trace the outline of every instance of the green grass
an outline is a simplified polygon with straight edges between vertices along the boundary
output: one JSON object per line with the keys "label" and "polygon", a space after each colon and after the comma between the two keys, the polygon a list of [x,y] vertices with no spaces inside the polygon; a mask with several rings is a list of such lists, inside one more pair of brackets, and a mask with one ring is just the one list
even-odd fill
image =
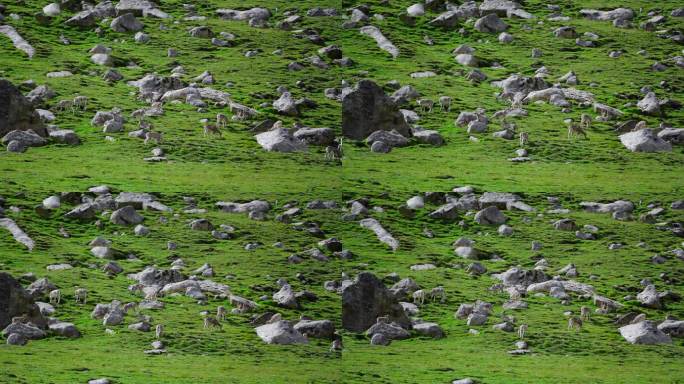
{"label": "green grass", "polygon": [[[77,131],[84,144],[76,147],[57,145],[30,149],[25,154],[0,153],[0,194],[22,211],[8,214],[37,241],[37,249],[28,253],[5,231],[0,231],[0,269],[16,276],[28,272],[47,277],[64,291],[64,304],[58,307],[57,318],[75,323],[84,335],[75,341],[52,337],[20,347],[0,346],[0,383],[79,383],[102,376],[120,383],[338,383],[447,383],[467,375],[487,383],[684,383],[682,338],[667,346],[632,346],[622,339],[609,316],[595,315],[580,333],[567,331],[563,312],[592,304],[575,297],[567,307],[548,297],[528,297],[529,309],[510,314],[529,326],[530,356],[510,357],[517,336],[491,330],[507,298],[486,290],[496,282],[487,275],[517,265],[530,269],[541,254],[555,271],[572,262],[580,271],[579,281],[592,284],[598,292],[658,320],[669,314],[684,319],[684,303],[671,303],[666,310],[646,310],[622,298],[638,289],[641,278],[651,278],[659,289],[684,293],[684,263],[675,258],[656,266],[648,258],[681,246],[681,240],[646,223],[615,221],[607,215],[578,212],[578,202],[628,199],[637,203],[636,216],[646,211],[648,202],[668,203],[684,197],[684,148],[677,145],[671,153],[645,154],[627,152],[608,123],[595,123],[587,140],[567,140],[563,119],[588,111],[575,106],[569,115],[550,105],[528,105],[529,117],[515,119],[519,128],[530,133],[531,163],[511,164],[517,144],[481,134],[479,143],[470,142],[465,130],[454,125],[458,112],[484,107],[489,115],[507,106],[493,97],[497,90],[488,83],[518,72],[528,76],[543,64],[551,71],[550,82],[572,70],[578,74],[581,89],[594,93],[598,101],[621,109],[627,116],[657,126],[660,121],[623,104],[640,100],[640,87],[651,84],[658,96],[684,101],[682,69],[673,66],[662,72],[649,71],[651,63],[681,54],[682,46],[638,29],[616,29],[609,23],[576,19],[581,8],[643,7],[634,24],[647,20],[646,11],[658,7],[667,15],[680,4],[674,1],[559,1],[565,15],[573,17],[568,23],[547,22],[546,1],[528,0],[524,7],[545,22],[506,19],[516,40],[511,45],[500,45],[495,36],[478,33],[469,25],[470,36],[429,27],[432,12],[409,28],[395,17],[413,1],[367,2],[386,19],[373,22],[401,49],[395,61],[357,30],[341,30],[342,18],[304,18],[301,28],[317,28],[328,44],[338,44],[356,63],[353,67],[322,70],[308,65],[302,72],[287,72],[286,64],[314,55],[319,46],[292,37],[293,31],[258,29],[213,17],[216,8],[246,7],[251,2],[210,0],[197,5],[199,14],[211,17],[205,22],[162,22],[171,29],[161,32],[157,20],[144,20],[152,42],[136,45],[132,36],[106,31],[104,36],[64,26],[68,11],[43,27],[32,17],[45,3],[27,0],[26,5],[8,4],[8,13],[21,14],[22,20],[6,20],[37,48],[37,56],[29,61],[4,38],[0,38],[0,76],[17,83],[30,79],[53,88],[59,95],[48,104],[80,94],[91,99],[86,113],[59,112],[56,125]],[[120,107],[127,114],[143,106],[126,83],[152,72],[167,76],[177,64],[185,67],[187,81],[209,69],[217,79],[214,88],[231,93],[234,100],[258,109],[261,118],[277,118],[274,109],[257,107],[276,98],[276,86],[286,85],[296,96],[314,99],[320,107],[305,110],[300,118],[282,118],[287,126],[298,120],[306,126],[340,128],[340,105],[323,97],[323,89],[368,77],[381,84],[394,79],[414,86],[426,97],[452,96],[452,112],[421,115],[420,126],[440,131],[448,143],[440,148],[414,145],[383,155],[371,153],[365,145],[347,142],[342,167],[324,162],[321,147],[298,154],[267,153],[260,149],[249,131],[251,122],[231,123],[220,139],[203,138],[199,120],[221,111],[211,105],[205,114],[183,104],[166,104],[164,116],[151,119],[156,129],[165,133],[163,147],[170,161],[152,164],[142,160],[152,148],[124,133],[109,134],[117,140],[111,143],[89,122],[96,111]],[[246,315],[230,315],[219,333],[202,330],[200,311],[228,304],[214,298],[204,307],[185,297],[165,297],[166,309],[146,312],[166,327],[167,355],[144,356],[154,336],[115,326],[116,335],[107,336],[101,323],[90,318],[91,303],[140,300],[125,289],[132,282],[124,276],[152,264],[167,269],[175,257],[185,259],[188,273],[206,263],[214,265],[217,281],[229,285],[236,294],[255,300],[276,290],[276,279],[286,277],[297,290],[309,289],[320,297],[317,302],[305,302],[302,310],[283,310],[270,301],[260,302],[260,311],[278,311],[292,321],[303,315],[340,322],[340,296],[323,290],[323,282],[369,269],[381,277],[393,271],[416,280],[422,287],[444,286],[448,296],[446,304],[430,303],[421,308],[420,318],[439,323],[448,336],[440,341],[416,337],[384,347],[372,347],[365,336],[344,332],[345,351],[331,355],[328,342],[315,340],[306,346],[269,346],[259,341]],[[341,211],[306,211],[298,220],[317,221],[328,236],[338,237],[356,256],[350,261],[287,263],[287,256],[314,247],[318,239],[273,220],[258,222],[214,209],[215,201],[266,199],[276,206],[270,218],[281,212],[284,202],[332,198],[340,203],[363,196],[385,211],[371,213],[400,240],[402,247],[393,254],[357,223],[340,221]],[[478,226],[467,216],[468,227],[429,220],[430,206],[408,221],[395,209],[413,195],[427,191],[447,191],[466,183],[482,191],[516,192],[543,213],[547,196],[558,196],[570,215],[506,212],[516,234],[499,238],[495,229]],[[93,224],[62,219],[69,206],[63,206],[49,218],[41,218],[32,210],[43,198],[61,191],[80,191],[104,183],[116,190],[153,192],[179,214],[161,225],[158,213],[144,212],[151,236],[136,238],[130,229],[107,224],[99,231]],[[482,261],[489,273],[475,279],[464,271],[467,262],[453,255],[451,243],[461,235],[475,239],[480,249],[500,255],[504,261]],[[99,234],[113,241],[114,247],[138,258],[118,261],[126,272],[111,279],[98,269],[104,263],[89,254],[87,243]],[[480,58],[501,63],[506,69],[482,68],[489,80],[472,86],[450,53],[459,44],[470,44]],[[478,336],[468,334],[468,326],[452,316],[459,304],[479,299],[495,303],[494,315]],[[98,42],[112,48],[125,80],[110,86],[99,78],[104,69],[91,63],[87,51]],[[222,242],[187,228],[188,220],[201,217],[236,226],[238,238]],[[186,30],[198,24],[237,34],[239,45],[229,48],[214,48],[207,39],[190,38]],[[550,223],[563,216],[600,227],[597,241],[579,241],[570,233],[554,231]],[[553,39],[552,30],[562,25],[574,25],[580,33],[591,31],[600,35],[598,48],[578,48],[572,40]],[[275,10],[273,20],[281,20],[284,10],[326,5],[319,1],[284,2],[269,0],[258,4]],[[194,196],[207,215],[182,214],[182,196]],[[184,15],[180,0],[163,1],[162,9],[178,20]],[[73,304],[73,286],[89,288],[89,305]],[[668,109],[667,123],[684,128],[684,112]],[[45,266],[66,261],[75,266],[71,271],[47,272]],[[661,221],[684,222],[684,213],[668,210]],[[74,77],[48,80],[46,72],[72,70]],[[439,74],[431,79],[411,79],[409,74],[426,69]],[[439,268],[422,272],[410,271],[410,265],[430,262]],[[683,22],[669,17],[662,29],[683,29]],[[663,271],[679,282],[669,286],[658,277]],[[327,1],[328,7],[347,8],[357,3]],[[541,253],[529,250],[533,239],[544,243]],[[264,244],[254,252],[243,250],[250,241]],[[545,52],[540,60],[529,57],[534,46]],[[165,57],[169,46],[180,50],[178,58]],[[57,231],[63,225],[73,236],[65,240]],[[608,251],[611,242],[627,244],[622,250]],[[422,43],[423,33],[435,39],[434,47]],[[262,51],[256,58],[243,57],[250,48]],[[424,226],[436,232],[435,239],[422,236]],[[179,243],[177,251],[165,250],[169,239]],[[610,59],[609,51],[624,50],[622,58]],[[657,86],[664,79],[673,88],[669,92]],[[58,42],[62,33],[73,42],[66,46]],[[311,279],[309,285],[298,281],[297,272]],[[270,246],[278,240],[287,245],[283,251]],[[285,49],[282,57],[270,55],[277,48]],[[312,90],[297,87],[300,79]],[[636,54],[646,48],[649,58]],[[130,121],[125,132],[136,129]],[[138,68],[124,66],[132,60]]]}

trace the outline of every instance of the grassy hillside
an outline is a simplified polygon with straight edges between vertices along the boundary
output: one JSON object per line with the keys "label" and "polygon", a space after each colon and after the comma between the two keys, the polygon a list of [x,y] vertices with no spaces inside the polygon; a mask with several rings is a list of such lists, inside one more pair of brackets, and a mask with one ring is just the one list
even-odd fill
{"label": "grassy hillside", "polygon": [[[484,107],[489,115],[509,105],[497,100],[491,82],[517,72],[530,77],[542,64],[549,69],[551,83],[572,69],[581,81],[577,88],[592,92],[600,102],[623,110],[626,119],[644,119],[654,128],[663,120],[675,127],[684,127],[684,111],[668,110],[664,119],[642,115],[636,106],[642,86],[651,85],[658,96],[684,102],[684,70],[671,63],[665,72],[650,71],[651,64],[682,54],[683,46],[638,28],[620,29],[607,22],[581,19],[579,9],[628,7],[636,11],[635,25],[648,19],[647,12],[657,7],[668,20],[656,29],[684,29],[684,21],[668,15],[682,4],[675,1],[556,1],[570,22],[548,22],[547,1],[527,0],[523,5],[537,20],[507,19],[514,42],[500,45],[495,34],[478,33],[467,23],[468,36],[430,26],[434,11],[418,19],[415,26],[405,25],[397,16],[414,2],[402,0],[366,1],[384,20],[371,20],[401,51],[395,60],[355,29],[341,29],[345,17],[307,17],[305,11],[315,6],[336,8],[343,14],[357,2],[299,0],[294,2],[219,0],[193,2],[207,21],[183,21],[185,0],[161,1],[161,9],[173,16],[172,20],[143,19],[150,43],[135,43],[132,34],[115,33],[103,22],[104,35],[63,25],[73,13],[66,11],[43,26],[33,17],[47,2],[7,2],[6,21],[38,50],[32,61],[0,35],[0,76],[18,84],[29,79],[50,86],[58,95],[47,105],[82,94],[90,99],[86,112],[58,112],[55,125],[76,131],[83,143],[78,146],[52,144],[19,154],[0,151],[0,195],[19,210],[5,212],[38,243],[31,253],[0,229],[0,269],[16,276],[29,272],[48,279],[63,290],[64,299],[55,316],[75,324],[84,336],[73,340],[53,336],[21,347],[0,345],[0,383],[82,383],[105,376],[117,383],[446,383],[468,376],[486,383],[684,383],[684,339],[676,337],[671,345],[630,345],[620,335],[611,315],[594,315],[580,332],[568,331],[564,311],[575,311],[592,301],[574,297],[568,306],[551,297],[526,297],[530,309],[505,312],[501,306],[509,297],[487,290],[498,281],[488,276],[518,265],[529,270],[541,255],[550,263],[550,274],[573,262],[579,270],[578,281],[593,285],[598,293],[626,304],[619,312],[642,311],[652,320],[661,320],[668,314],[684,320],[684,302],[670,302],[665,310],[646,309],[622,297],[640,292],[640,279],[651,278],[659,289],[684,294],[684,262],[671,254],[684,240],[643,221],[616,221],[608,215],[582,212],[578,202],[628,200],[636,203],[635,218],[648,211],[647,204],[658,201],[667,210],[657,221],[684,223],[684,211],[668,209],[671,202],[684,198],[684,145],[665,153],[632,153],[621,145],[612,123],[595,122],[585,139],[568,139],[563,119],[592,111],[574,105],[568,114],[549,104],[526,104],[530,116],[514,119],[519,128],[530,133],[530,162],[510,163],[519,143],[491,137],[497,121],[473,143],[464,128],[453,125],[458,113]],[[203,330],[200,312],[228,302],[210,298],[204,306],[185,296],[163,297],[164,310],[143,312],[166,326],[167,355],[144,355],[155,335],[128,330],[132,315],[109,336],[100,322],[89,317],[95,303],[140,301],[126,289],[133,282],[125,276],[152,264],[166,269],[177,256],[185,260],[187,275],[206,262],[215,267],[215,281],[229,285],[233,293],[259,302],[259,312],[274,311],[293,321],[304,315],[341,324],[340,295],[324,290],[323,282],[364,271],[410,277],[427,289],[440,285],[446,289],[447,301],[421,306],[420,318],[440,324],[447,336],[440,341],[418,336],[383,347],[369,345],[368,337],[343,331],[345,351],[329,352],[330,342],[312,339],[308,345],[282,346],[265,344],[256,336],[248,314],[228,316],[221,331]],[[229,123],[221,138],[204,138],[199,120],[226,111],[210,105],[203,114],[187,104],[164,104],[165,115],[149,119],[163,134],[167,162],[144,162],[153,146],[127,134],[138,127],[130,120],[122,133],[106,134],[89,123],[96,111],[120,107],[126,116],[144,106],[127,83],[152,72],[167,76],[176,65],[184,66],[186,82],[208,69],[217,78],[213,88],[231,93],[233,100],[259,110],[258,121],[268,118],[315,127],[329,127],[341,134],[340,103],[324,97],[323,89],[368,78],[382,85],[393,79],[414,86],[423,96],[436,100],[442,95],[453,97],[452,112],[421,113],[420,126],[439,131],[447,142],[441,147],[414,144],[385,154],[372,153],[364,143],[345,142],[342,165],[324,161],[323,147],[296,154],[266,152],[259,147],[249,129],[255,121]],[[64,191],[81,191],[103,183],[116,191],[152,192],[175,213],[142,212],[151,235],[137,238],[132,229],[105,222],[104,228],[62,218],[73,207],[65,204],[45,219],[32,209],[48,196]],[[430,191],[446,191],[469,184],[479,191],[516,192],[538,212],[505,211],[515,235],[506,238],[464,216],[467,226],[433,220],[427,215],[438,206],[429,204],[412,219],[403,218],[397,208],[414,195]],[[341,221],[343,210],[306,210],[296,221],[316,221],[329,237],[338,237],[355,258],[287,263],[288,256],[313,248],[320,239],[273,219],[287,201],[296,201],[301,208],[314,199],[345,201],[366,197],[377,210],[370,212],[402,243],[394,253],[355,221]],[[315,28],[328,44],[337,44],[356,65],[323,70],[307,64],[299,73],[286,70],[290,61],[304,62],[322,46],[293,37],[293,30],[251,28],[246,22],[217,19],[215,9],[266,6],[273,14],[270,24],[284,19],[283,12],[297,8],[304,19],[295,28]],[[118,260],[125,272],[111,278],[99,269],[105,262],[90,255],[88,243],[98,235],[111,240],[115,248],[135,255],[136,260]],[[465,79],[468,69],[455,62],[451,51],[460,44],[472,45],[479,57],[502,64],[503,69],[480,68],[489,78],[478,86]],[[473,278],[464,269],[471,262],[454,255],[452,244],[459,237],[473,238],[480,249],[499,255],[502,261],[481,261],[489,272]],[[276,279],[286,278],[296,290],[313,291],[319,299],[293,311],[257,298],[277,291]],[[258,105],[276,100],[279,85],[286,85],[296,98],[307,97],[319,104],[296,118],[278,116],[273,108]],[[216,210],[216,201],[246,201],[266,199],[275,207],[265,222]],[[459,304],[479,299],[494,303],[494,314],[486,326],[470,327],[453,316]],[[505,313],[530,326],[527,340],[533,354],[511,357],[517,335],[491,329]],[[124,80],[110,85],[100,78],[106,68],[91,63],[88,52],[96,43],[110,47]],[[188,221],[197,217],[236,227],[236,239],[223,241],[188,228]],[[192,38],[186,30],[199,24],[237,35],[235,47],[215,47],[206,39]],[[599,228],[597,241],[578,240],[573,233],[554,230],[551,223],[565,216]],[[552,30],[566,24],[599,35],[597,48],[581,48],[571,39],[554,39]],[[184,214],[183,196],[194,197],[207,214]],[[74,304],[74,286],[86,287],[90,294],[87,306]],[[570,214],[549,214],[548,196],[556,196]],[[47,272],[47,264],[72,263],[73,270]],[[46,72],[71,70],[71,78],[46,78]],[[432,263],[437,269],[413,272],[410,265]],[[434,71],[434,78],[413,79],[411,72]],[[669,260],[655,265],[649,259],[658,253]],[[545,245],[538,253],[529,248],[535,239]],[[531,48],[542,48],[543,57],[531,59]],[[166,57],[168,47],[178,49],[179,57]],[[254,241],[262,247],[249,252],[243,248]],[[625,52],[618,59],[607,56],[613,49]],[[616,241],[626,245],[620,250],[607,250]],[[178,242],[178,250],[167,250],[167,241]],[[261,53],[249,59],[243,53],[256,49]],[[61,226],[72,235],[66,239],[58,233]],[[434,239],[423,235],[424,227],[434,231]],[[425,33],[434,40],[434,46],[423,43]],[[59,42],[60,34],[72,41],[68,46]],[[659,277],[663,272],[673,280],[669,284]],[[280,240],[284,249],[271,247]],[[283,48],[282,57],[271,53]]]}

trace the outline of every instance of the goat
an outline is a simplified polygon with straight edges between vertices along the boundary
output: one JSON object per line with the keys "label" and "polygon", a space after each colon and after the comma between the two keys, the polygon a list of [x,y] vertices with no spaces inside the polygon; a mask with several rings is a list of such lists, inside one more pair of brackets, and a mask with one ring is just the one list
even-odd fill
{"label": "goat", "polygon": [[163,138],[163,134],[160,132],[147,132],[146,131],[145,136],[144,144],[147,145],[150,141],[154,141],[157,145],[161,144]]}
{"label": "goat", "polygon": [[87,290],[83,288],[76,288],[75,291],[75,299],[77,304],[80,303],[85,305],[87,301]]}
{"label": "goat", "polygon": [[53,110],[58,111],[64,111],[68,109],[71,109],[73,113],[74,107],[73,102],[70,100],[61,100],[54,105]]}
{"label": "goat", "polygon": [[341,339],[337,339],[333,341],[330,348],[331,353],[332,352],[341,351],[343,348]]}
{"label": "goat", "polygon": [[582,135],[586,139],[587,139],[587,135],[585,130],[579,125],[575,123],[570,120],[567,124],[568,128],[568,139],[571,139],[573,135],[576,136]]}
{"label": "goat", "polygon": [[207,329],[211,327],[217,328],[221,328],[222,327],[219,321],[214,318],[210,316],[208,316],[204,318],[204,328]]}
{"label": "goat", "polygon": [[207,119],[202,119],[203,125],[203,134],[205,137],[209,135],[211,132],[211,134],[215,134],[219,136],[221,136],[221,134],[220,130],[216,125],[212,124],[209,123]]}
{"label": "goat", "polygon": [[155,337],[160,340],[163,335],[164,331],[164,327],[162,324],[158,324],[155,329]]}
{"label": "goat", "polygon": [[524,340],[524,337],[528,328],[528,325],[526,324],[521,324],[518,329],[518,335],[520,340]]}
{"label": "goat", "polygon": [[432,112],[433,107],[434,105],[434,101],[429,99],[420,99],[416,101],[418,102],[417,103],[423,112],[427,111],[428,113]]}
{"label": "goat", "polygon": [[325,160],[330,161],[340,161],[342,156],[341,151],[341,144],[336,145],[331,145],[326,147],[325,152]]}
{"label": "goat", "polygon": [[221,113],[218,113],[216,116],[216,126],[218,127],[225,128],[228,122],[228,120],[227,116]]}
{"label": "goat", "polygon": [[423,290],[417,290],[412,294],[414,304],[416,304],[423,305],[423,304],[425,300],[426,292]]}
{"label": "goat", "polygon": [[439,98],[440,110],[443,111],[450,112],[452,98],[448,96],[442,96]]}
{"label": "goat", "polygon": [[75,109],[86,110],[88,101],[88,98],[85,96],[76,96],[73,100],[73,108]]}
{"label": "goat", "polygon": [[49,292],[49,300],[50,304],[60,304],[61,300],[61,291],[58,289],[56,289]]}
{"label": "goat", "polygon": [[226,314],[226,310],[224,306],[218,306],[217,308],[216,319],[220,321],[224,321],[225,319]]}
{"label": "goat", "polygon": [[588,114],[582,113],[580,119],[580,126],[584,129],[586,130],[591,128],[591,123],[592,125],[593,119]]}
{"label": "goat", "polygon": [[132,118],[136,118],[140,121],[142,121],[145,116],[146,110],[147,109],[142,108],[132,112],[131,115]]}
{"label": "goat", "polygon": [[588,321],[590,317],[590,308],[586,306],[582,306],[580,310],[580,317],[582,321]]}
{"label": "goat", "polygon": [[581,331],[581,330],[583,323],[581,319],[577,317],[573,316],[568,319],[568,330],[577,329],[575,330]]}
{"label": "goat", "polygon": [[433,301],[439,297],[441,303],[444,303],[446,299],[445,289],[441,286],[437,286],[430,291],[430,297],[432,301]]}
{"label": "goat", "polygon": [[519,134],[520,146],[523,147],[529,142],[529,133],[527,132],[520,132]]}

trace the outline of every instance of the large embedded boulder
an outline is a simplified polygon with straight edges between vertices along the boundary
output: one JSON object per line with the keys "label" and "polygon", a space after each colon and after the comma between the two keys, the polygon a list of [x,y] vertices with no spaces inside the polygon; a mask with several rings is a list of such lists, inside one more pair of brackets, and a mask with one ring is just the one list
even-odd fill
{"label": "large embedded boulder", "polygon": [[47,324],[46,320],[41,313],[39,306],[34,303],[33,296],[21,286],[21,284],[9,274],[4,272],[0,272],[0,328],[4,328],[9,325],[14,317],[26,315],[28,320],[39,327],[43,327]]}
{"label": "large embedded boulder", "polygon": [[378,317],[383,316],[388,316],[391,322],[395,322],[403,327],[410,327],[410,322],[403,309],[395,297],[376,276],[369,272],[363,272],[358,274],[354,282],[345,287],[342,293],[342,327],[348,330],[356,332],[361,332],[365,331],[375,324]]}
{"label": "large embedded boulder", "polygon": [[668,152],[672,150],[671,144],[658,136],[649,129],[645,128],[640,130],[626,133],[619,136],[622,143],[626,148],[633,152]]}
{"label": "large embedded boulder", "polygon": [[384,92],[381,87],[371,80],[361,80],[356,85],[342,100],[342,132],[344,136],[357,140],[365,139],[373,132],[378,130],[389,131],[395,130],[403,136],[408,136],[410,127],[406,122],[396,103],[388,96]]}
{"label": "large embedded boulder", "polygon": [[46,129],[39,115],[26,97],[9,81],[4,79],[0,79],[0,137],[5,136],[8,132],[16,130],[21,131],[32,130],[41,137],[46,137],[47,133]]}
{"label": "large embedded boulder", "polygon": [[660,330],[658,328],[655,322],[645,320],[635,324],[631,324],[618,328],[623,338],[632,344],[671,344],[672,342],[671,337]]}

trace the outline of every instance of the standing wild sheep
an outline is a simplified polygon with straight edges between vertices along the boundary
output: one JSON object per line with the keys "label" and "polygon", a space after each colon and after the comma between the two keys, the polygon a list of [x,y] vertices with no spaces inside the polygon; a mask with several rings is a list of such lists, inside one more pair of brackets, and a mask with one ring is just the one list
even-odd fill
{"label": "standing wild sheep", "polygon": [[226,314],[226,310],[224,306],[218,306],[217,308],[216,319],[220,321],[224,321],[225,319]]}
{"label": "standing wild sheep", "polygon": [[85,96],[76,96],[73,100],[73,108],[75,109],[86,110],[88,101],[88,98]]}
{"label": "standing wild sheep", "polygon": [[203,134],[206,138],[209,134],[214,134],[219,136],[223,136],[222,135],[219,128],[215,125],[209,123],[208,119],[202,119],[203,127]]}
{"label": "standing wild sheep", "polygon": [[75,300],[77,304],[80,303],[85,305],[87,301],[87,290],[83,288],[78,288],[78,286],[75,290]]}
{"label": "standing wild sheep", "polygon": [[147,132],[146,131],[145,136],[144,144],[147,145],[150,141],[154,141],[157,145],[161,144],[163,137],[163,133],[159,132]]}
{"label": "standing wild sheep", "polygon": [[432,110],[434,105],[434,101],[429,99],[420,99],[416,101],[418,102],[417,103],[423,112],[428,112],[428,113],[432,112]]}
{"label": "standing wild sheep", "polygon": [[521,324],[518,329],[518,336],[520,340],[524,340],[524,338],[528,328],[528,325],[526,324]]}
{"label": "standing wild sheep", "polygon": [[213,317],[209,316],[206,316],[204,319],[204,327],[205,329],[212,328],[221,328],[221,326],[220,322]]}
{"label": "standing wild sheep", "polygon": [[58,289],[56,289],[49,292],[49,300],[50,304],[60,304],[61,300],[61,291]]}
{"label": "standing wild sheep", "polygon": [[580,125],[583,129],[587,130],[591,128],[592,120],[591,116],[587,115],[589,114],[582,113],[580,119]]}
{"label": "standing wild sheep", "polygon": [[586,306],[582,306],[580,310],[580,317],[582,321],[588,321],[590,317],[590,308]]}
{"label": "standing wild sheep", "polygon": [[437,286],[430,291],[430,297],[432,301],[437,300],[435,299],[439,298],[441,303],[444,303],[446,299],[445,289],[441,286]]}
{"label": "standing wild sheep", "polygon": [[568,330],[576,329],[577,331],[581,331],[581,330],[583,323],[581,319],[575,316],[573,316],[568,319]]}
{"label": "standing wild sheep", "polygon": [[225,128],[228,122],[228,120],[227,116],[221,113],[218,113],[216,116],[216,126],[221,128]]}
{"label": "standing wild sheep", "polygon": [[426,293],[425,291],[421,289],[414,292],[413,295],[412,294],[414,304],[423,305],[424,301],[425,301]]}
{"label": "standing wild sheep", "polygon": [[442,96],[439,98],[440,110],[443,111],[450,112],[452,98],[448,96]]}
{"label": "standing wild sheep", "polygon": [[588,138],[585,130],[578,124],[569,119],[566,122],[568,129],[568,139],[570,139],[574,136],[578,136],[582,135],[586,139]]}
{"label": "standing wild sheep", "polygon": [[161,339],[161,338],[163,335],[164,331],[164,327],[162,324],[158,324],[155,329],[155,335],[156,339]]}

